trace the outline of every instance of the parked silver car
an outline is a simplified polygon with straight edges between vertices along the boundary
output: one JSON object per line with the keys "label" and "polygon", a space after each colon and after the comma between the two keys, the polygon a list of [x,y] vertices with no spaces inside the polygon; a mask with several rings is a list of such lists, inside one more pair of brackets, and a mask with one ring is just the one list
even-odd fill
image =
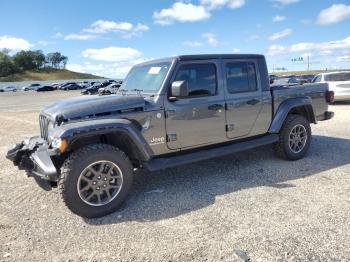
{"label": "parked silver car", "polygon": [[4,87],[0,87],[0,92],[16,92],[17,90],[17,88],[13,86],[6,86]]}

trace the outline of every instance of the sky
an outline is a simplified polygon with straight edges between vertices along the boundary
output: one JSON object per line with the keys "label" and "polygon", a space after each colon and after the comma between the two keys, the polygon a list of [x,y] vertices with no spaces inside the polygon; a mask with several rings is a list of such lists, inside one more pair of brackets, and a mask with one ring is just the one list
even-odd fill
{"label": "sky", "polygon": [[10,48],[12,54],[20,50],[42,50],[46,53],[58,51],[69,57],[67,68],[74,71],[91,73],[107,77],[122,78],[133,65],[147,60],[184,54],[243,53],[265,54],[270,72],[284,68],[290,70],[307,70],[307,57],[310,61],[310,69],[331,69],[350,68],[350,0],[196,0],[186,1],[154,0],[142,1],[130,0],[126,1],[108,0],[95,1],[71,0],[50,1],[44,0],[0,0],[0,48]]}

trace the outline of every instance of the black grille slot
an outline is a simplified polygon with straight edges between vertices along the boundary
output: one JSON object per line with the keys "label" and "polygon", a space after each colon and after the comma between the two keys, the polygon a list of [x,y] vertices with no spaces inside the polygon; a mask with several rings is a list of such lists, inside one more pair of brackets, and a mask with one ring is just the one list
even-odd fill
{"label": "black grille slot", "polygon": [[48,118],[46,116],[42,115],[39,116],[39,121],[40,127],[41,137],[47,141],[48,141],[48,130],[49,122],[50,122]]}

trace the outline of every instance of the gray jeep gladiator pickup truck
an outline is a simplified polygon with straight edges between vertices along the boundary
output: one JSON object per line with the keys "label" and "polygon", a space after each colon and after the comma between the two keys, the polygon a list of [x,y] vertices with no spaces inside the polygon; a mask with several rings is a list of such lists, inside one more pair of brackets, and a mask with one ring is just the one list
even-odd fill
{"label": "gray jeep gladiator pickup truck", "polygon": [[28,176],[34,177],[38,184],[47,189],[58,187],[65,203],[71,211],[81,216],[90,218],[103,216],[117,210],[127,196],[132,186],[134,173],[139,169],[154,171],[225,155],[269,144],[273,144],[278,156],[290,160],[297,160],[305,156],[309,148],[311,140],[310,124],[333,118],[334,113],[328,111],[328,103],[332,102],[334,94],[328,90],[327,84],[313,84],[291,87],[271,87],[264,55],[185,55],[151,61],[134,66],[130,71],[117,94],[106,96],[83,96],[60,101],[48,106],[41,111],[39,118],[41,135],[30,138],[14,146],[7,154],[7,158],[13,161],[14,165],[27,172]]}

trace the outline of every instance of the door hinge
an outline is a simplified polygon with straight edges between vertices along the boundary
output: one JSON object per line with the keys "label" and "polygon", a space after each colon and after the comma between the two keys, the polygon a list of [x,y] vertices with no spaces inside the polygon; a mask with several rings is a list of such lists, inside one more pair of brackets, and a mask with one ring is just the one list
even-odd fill
{"label": "door hinge", "polygon": [[175,134],[167,134],[167,142],[172,142],[177,141],[177,135]]}

